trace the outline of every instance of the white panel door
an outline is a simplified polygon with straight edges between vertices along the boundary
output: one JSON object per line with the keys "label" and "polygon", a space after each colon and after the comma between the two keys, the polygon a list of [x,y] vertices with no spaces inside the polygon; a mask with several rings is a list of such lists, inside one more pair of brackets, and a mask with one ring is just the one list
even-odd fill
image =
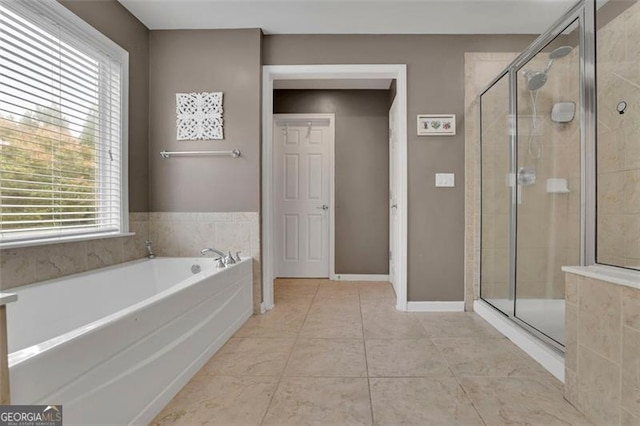
{"label": "white panel door", "polygon": [[274,115],[274,167],[276,203],[276,222],[274,227],[276,240],[276,276],[281,277],[329,277],[329,243],[330,161],[330,157],[333,134],[329,125],[304,125],[304,115],[286,122],[281,115]]}
{"label": "white panel door", "polygon": [[397,104],[397,96],[389,112],[389,155],[390,167],[389,171],[390,183],[389,192],[390,224],[389,229],[390,233],[389,244],[389,272],[390,280],[394,287],[397,295],[398,293],[398,281],[397,277],[398,269],[398,260],[399,228],[397,195],[398,191],[398,183],[397,174],[400,169],[399,161],[397,133],[399,118]]}

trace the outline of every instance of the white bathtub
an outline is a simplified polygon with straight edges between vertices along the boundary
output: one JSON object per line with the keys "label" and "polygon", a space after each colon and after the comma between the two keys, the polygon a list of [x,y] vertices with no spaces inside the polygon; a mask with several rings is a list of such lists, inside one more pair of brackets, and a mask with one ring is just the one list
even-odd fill
{"label": "white bathtub", "polygon": [[[152,260],[142,260],[18,288],[18,301],[7,306],[10,377],[12,404],[63,404],[65,425],[107,424],[112,425],[147,424],[202,366],[252,314],[252,269],[251,258],[217,272],[213,259],[206,258],[160,258]],[[199,265],[202,271],[195,274],[191,271],[192,265]]]}

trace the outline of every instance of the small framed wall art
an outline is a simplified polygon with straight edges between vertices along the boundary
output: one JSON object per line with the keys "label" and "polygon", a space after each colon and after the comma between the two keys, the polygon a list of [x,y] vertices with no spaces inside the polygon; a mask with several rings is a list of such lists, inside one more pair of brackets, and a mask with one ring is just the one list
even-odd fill
{"label": "small framed wall art", "polygon": [[456,135],[456,114],[441,114],[439,115],[417,115],[417,136],[431,136]]}

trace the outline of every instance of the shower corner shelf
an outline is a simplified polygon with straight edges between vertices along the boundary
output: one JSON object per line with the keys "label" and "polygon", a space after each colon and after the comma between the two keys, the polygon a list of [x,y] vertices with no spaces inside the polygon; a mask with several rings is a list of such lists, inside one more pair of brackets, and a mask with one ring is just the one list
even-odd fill
{"label": "shower corner shelf", "polygon": [[552,193],[559,194],[570,193],[567,183],[567,179],[561,178],[548,178],[546,181],[546,193]]}

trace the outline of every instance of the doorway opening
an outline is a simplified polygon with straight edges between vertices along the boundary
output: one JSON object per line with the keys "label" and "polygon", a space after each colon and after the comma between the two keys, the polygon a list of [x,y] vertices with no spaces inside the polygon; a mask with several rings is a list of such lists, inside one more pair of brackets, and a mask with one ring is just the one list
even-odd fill
{"label": "doorway opening", "polygon": [[[262,202],[263,254],[262,262],[263,299],[262,312],[273,308],[273,285],[275,277],[325,277],[337,280],[391,280],[397,297],[397,309],[406,311],[407,301],[407,168],[406,65],[321,65],[317,66],[263,66]],[[388,232],[372,252],[377,260],[366,269],[387,272],[388,261],[388,273],[372,274],[345,274],[343,265],[344,253],[349,254],[349,239],[337,245],[340,256],[336,257],[336,238],[344,238],[348,232],[336,232],[336,179],[343,183],[350,180],[335,173],[335,114],[308,112],[298,113],[299,109],[284,106],[280,100],[274,105],[274,99],[280,99],[281,90],[291,95],[290,89],[388,89],[392,80],[394,96],[389,97],[383,123],[371,122],[389,140],[380,159],[390,162],[381,167],[372,156],[362,164],[384,169],[383,191],[377,191],[378,207],[380,194],[388,199],[388,212],[384,212],[383,227],[366,211],[367,202],[349,203],[362,211],[350,212],[352,219],[338,221],[343,228],[346,223],[378,227],[377,231],[370,233]],[[354,173],[348,166],[365,147],[360,145],[350,156],[340,151],[341,172]],[[369,174],[369,179],[381,177]],[[317,99],[319,92],[311,95]],[[341,200],[347,192],[343,189]]]}

